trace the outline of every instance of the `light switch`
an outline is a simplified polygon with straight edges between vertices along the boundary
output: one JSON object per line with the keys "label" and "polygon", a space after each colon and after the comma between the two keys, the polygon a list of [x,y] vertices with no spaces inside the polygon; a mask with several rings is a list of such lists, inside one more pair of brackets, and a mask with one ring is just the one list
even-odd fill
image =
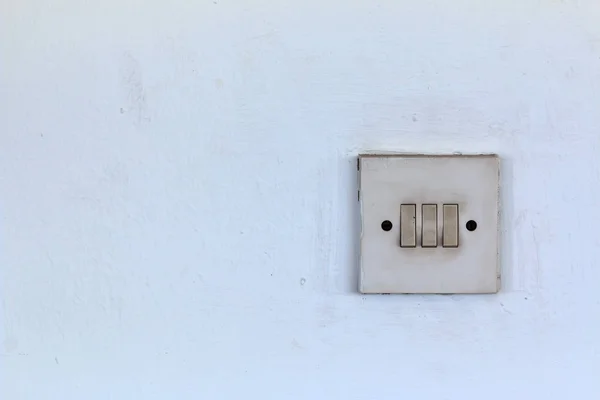
{"label": "light switch", "polygon": [[423,204],[421,208],[422,208],[421,245],[423,247],[437,247],[437,204]]}
{"label": "light switch", "polygon": [[459,245],[458,220],[459,222],[459,206],[456,204],[443,204],[443,226],[442,230],[443,238],[443,247],[458,247]]}
{"label": "light switch", "polygon": [[359,290],[364,293],[496,293],[500,288],[499,241],[499,185],[500,159],[495,155],[418,155],[361,154],[358,161],[359,195],[361,217]]}
{"label": "light switch", "polygon": [[416,247],[416,204],[402,204],[400,208],[400,247]]}

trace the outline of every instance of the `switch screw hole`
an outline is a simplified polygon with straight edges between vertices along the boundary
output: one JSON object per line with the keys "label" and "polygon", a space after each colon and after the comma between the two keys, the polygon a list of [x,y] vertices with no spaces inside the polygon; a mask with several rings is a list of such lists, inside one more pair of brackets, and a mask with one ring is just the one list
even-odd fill
{"label": "switch screw hole", "polygon": [[466,229],[469,231],[475,231],[477,228],[477,222],[473,220],[468,220],[466,224]]}
{"label": "switch screw hole", "polygon": [[393,225],[390,220],[386,220],[381,223],[381,228],[385,231],[390,231],[392,229]]}

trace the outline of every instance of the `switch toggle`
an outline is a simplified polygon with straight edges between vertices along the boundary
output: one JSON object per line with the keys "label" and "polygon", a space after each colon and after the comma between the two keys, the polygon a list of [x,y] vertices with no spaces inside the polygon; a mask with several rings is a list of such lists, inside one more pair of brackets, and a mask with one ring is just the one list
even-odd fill
{"label": "switch toggle", "polygon": [[437,247],[437,204],[423,204],[422,207],[421,246],[424,247]]}
{"label": "switch toggle", "polygon": [[416,204],[401,204],[400,211],[400,247],[416,247]]}
{"label": "switch toggle", "polygon": [[442,234],[443,240],[442,247],[458,247],[458,204],[443,204],[443,230]]}

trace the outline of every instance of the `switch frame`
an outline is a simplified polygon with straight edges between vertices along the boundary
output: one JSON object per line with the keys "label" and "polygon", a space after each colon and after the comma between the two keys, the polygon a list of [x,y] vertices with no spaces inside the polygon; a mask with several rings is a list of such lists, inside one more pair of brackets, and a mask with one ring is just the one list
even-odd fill
{"label": "switch frame", "polygon": [[[363,293],[495,293],[500,289],[499,238],[499,183],[500,161],[497,155],[489,154],[473,155],[360,154],[358,164],[361,222],[359,290]],[[416,228],[417,234],[417,246],[409,248],[400,247],[400,227],[395,227],[391,232],[384,232],[380,225],[383,220],[399,221],[400,204],[417,204]],[[422,204],[437,204],[438,218],[438,234],[437,247],[421,247],[423,221],[420,213]],[[458,204],[458,247],[443,247],[443,216],[441,215],[443,204]],[[463,223],[470,220],[477,221],[478,227],[473,233],[467,230]]]}

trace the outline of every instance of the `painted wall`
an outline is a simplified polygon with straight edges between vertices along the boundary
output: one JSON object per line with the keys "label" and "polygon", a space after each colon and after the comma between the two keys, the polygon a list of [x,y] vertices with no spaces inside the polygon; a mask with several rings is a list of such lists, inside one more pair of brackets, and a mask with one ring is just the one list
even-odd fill
{"label": "painted wall", "polygon": [[[0,399],[428,399],[593,398],[600,393],[600,235],[600,4],[596,1],[472,0],[393,1],[113,0],[95,2],[3,0],[0,9],[0,299]],[[502,240],[503,290],[498,296],[362,296],[357,293],[357,250],[356,153],[378,149],[435,152],[498,152],[502,158]]]}

